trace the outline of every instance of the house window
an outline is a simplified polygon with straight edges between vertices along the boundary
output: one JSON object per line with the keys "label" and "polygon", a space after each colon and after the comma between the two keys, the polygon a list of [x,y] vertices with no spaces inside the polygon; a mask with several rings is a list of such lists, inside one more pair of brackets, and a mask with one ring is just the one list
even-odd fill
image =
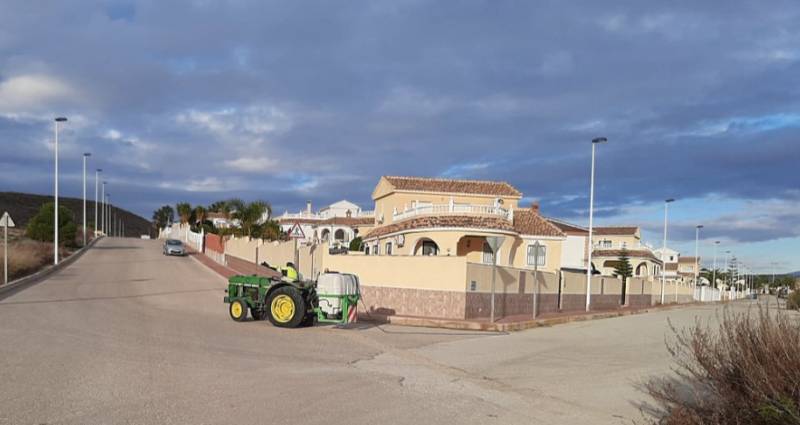
{"label": "house window", "polygon": [[[529,244],[527,250],[527,264],[530,266],[534,266],[543,267],[546,262],[546,246],[541,244]],[[538,258],[537,255],[537,248],[538,250]]]}
{"label": "house window", "polygon": [[385,245],[385,251],[386,255],[392,255],[392,244],[391,242],[387,242]]}
{"label": "house window", "polygon": [[485,264],[494,264],[494,253],[493,253],[491,248],[488,243],[484,242],[483,247],[483,255],[482,262]]}
{"label": "house window", "polygon": [[438,255],[439,248],[437,244],[433,241],[430,240],[426,240],[422,242],[421,248],[423,256],[434,256]]}
{"label": "house window", "polygon": [[373,247],[373,255],[379,255],[379,245],[376,243]]}
{"label": "house window", "polygon": [[369,256],[370,254],[370,247],[367,245],[365,245],[365,255]]}
{"label": "house window", "polygon": [[334,239],[337,241],[344,241],[345,239],[345,233],[343,229],[337,229],[334,234]]}
{"label": "house window", "polygon": [[603,240],[601,243],[601,247],[606,248],[612,248],[612,241],[610,240]]}

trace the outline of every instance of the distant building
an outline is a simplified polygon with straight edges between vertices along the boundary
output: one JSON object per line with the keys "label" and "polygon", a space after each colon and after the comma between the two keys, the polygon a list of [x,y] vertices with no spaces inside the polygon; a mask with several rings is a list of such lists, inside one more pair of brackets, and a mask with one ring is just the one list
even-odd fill
{"label": "distant building", "polygon": [[641,240],[641,229],[636,226],[601,226],[593,229],[593,246],[592,263],[594,268],[604,275],[614,275],[615,266],[619,264],[619,258],[625,250],[633,269],[633,276],[637,277],[652,276],[659,276],[661,271],[662,263],[659,256],[655,254],[652,248]]}
{"label": "distant building", "polygon": [[319,242],[327,242],[332,245],[347,245],[355,238],[374,227],[375,219],[373,211],[366,211],[352,202],[342,200],[321,208],[318,212],[313,212],[311,201],[307,202],[305,210],[295,213],[284,212],[284,214],[275,218],[283,231],[289,232],[297,223],[305,236],[300,241],[306,243]]}

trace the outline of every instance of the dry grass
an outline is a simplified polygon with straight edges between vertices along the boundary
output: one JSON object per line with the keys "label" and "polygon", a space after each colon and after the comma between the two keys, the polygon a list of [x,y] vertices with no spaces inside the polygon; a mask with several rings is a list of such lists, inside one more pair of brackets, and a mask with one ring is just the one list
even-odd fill
{"label": "dry grass", "polygon": [[[9,241],[9,255],[8,260],[9,272],[9,282],[33,273],[52,263],[53,259],[53,244],[44,242],[35,241],[28,239],[20,239],[13,242]],[[2,259],[4,254],[4,250],[2,242],[2,235],[0,235],[0,273],[2,272]],[[60,253],[60,258],[65,258],[72,253],[72,250],[61,248]],[[0,274],[0,285],[2,283],[2,275]]]}
{"label": "dry grass", "polygon": [[687,424],[751,424],[755,425],[800,424],[800,323],[796,314],[759,308],[758,313],[745,313],[735,314],[726,309],[715,328],[697,323],[692,327],[675,333],[676,339],[668,347],[677,365],[677,378],[653,379],[644,386],[656,402],[656,406],[647,406],[644,410],[658,419],[650,423],[682,425]]}

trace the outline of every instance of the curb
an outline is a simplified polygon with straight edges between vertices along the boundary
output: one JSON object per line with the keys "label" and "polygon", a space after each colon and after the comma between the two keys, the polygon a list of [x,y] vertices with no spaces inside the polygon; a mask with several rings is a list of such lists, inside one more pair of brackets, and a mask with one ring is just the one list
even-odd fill
{"label": "curb", "polygon": [[688,307],[725,304],[731,301],[724,302],[690,303],[648,307],[644,309],[601,312],[577,315],[504,323],[493,323],[478,321],[467,321],[404,316],[384,316],[367,313],[363,313],[360,318],[365,322],[397,325],[402,326],[438,328],[461,330],[499,332],[511,332],[540,327],[548,327],[567,323],[614,318],[662,311]]}
{"label": "curb", "polygon": [[40,282],[51,275],[67,267],[73,263],[79,258],[99,240],[103,238],[102,236],[92,239],[89,243],[61,261],[58,265],[50,265],[30,275],[19,278],[4,285],[0,285],[0,300],[4,299],[32,285]]}

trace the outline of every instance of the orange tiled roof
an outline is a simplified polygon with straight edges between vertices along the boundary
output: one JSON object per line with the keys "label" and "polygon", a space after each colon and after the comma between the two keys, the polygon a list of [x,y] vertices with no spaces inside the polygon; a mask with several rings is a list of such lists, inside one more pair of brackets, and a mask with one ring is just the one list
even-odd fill
{"label": "orange tiled roof", "polygon": [[514,227],[517,232],[524,235],[549,236],[566,236],[554,223],[549,221],[534,211],[529,209],[519,209],[514,211]]}
{"label": "orange tiled roof", "polygon": [[502,196],[521,197],[522,193],[507,182],[497,181],[467,180],[435,178],[390,176],[384,176],[384,178],[398,190],[404,190],[430,192],[472,194]]}
{"label": "orange tiled roof", "polygon": [[688,256],[684,257],[683,256],[679,257],[679,263],[684,263],[695,264],[696,260],[696,257],[692,256]]}
{"label": "orange tiled roof", "polygon": [[478,230],[491,230],[516,231],[511,223],[507,220],[495,217],[475,216],[447,215],[440,216],[429,216],[419,217],[394,223],[376,228],[363,237],[366,239],[378,237],[402,231],[427,228],[445,228],[449,227],[456,228],[472,228]]}
{"label": "orange tiled roof", "polygon": [[592,232],[596,235],[634,235],[637,231],[639,227],[633,226],[608,226],[604,227],[594,227]]}
{"label": "orange tiled roof", "polygon": [[573,234],[588,235],[588,229],[580,226],[569,223],[559,220],[545,217],[546,220],[555,226],[560,230],[566,234]]}
{"label": "orange tiled roof", "polygon": [[[647,258],[661,265],[661,260],[656,257],[651,251],[647,250],[625,250],[629,258]],[[600,257],[612,257],[617,258],[622,255],[622,250],[616,249],[594,249],[593,252],[593,256]]]}

